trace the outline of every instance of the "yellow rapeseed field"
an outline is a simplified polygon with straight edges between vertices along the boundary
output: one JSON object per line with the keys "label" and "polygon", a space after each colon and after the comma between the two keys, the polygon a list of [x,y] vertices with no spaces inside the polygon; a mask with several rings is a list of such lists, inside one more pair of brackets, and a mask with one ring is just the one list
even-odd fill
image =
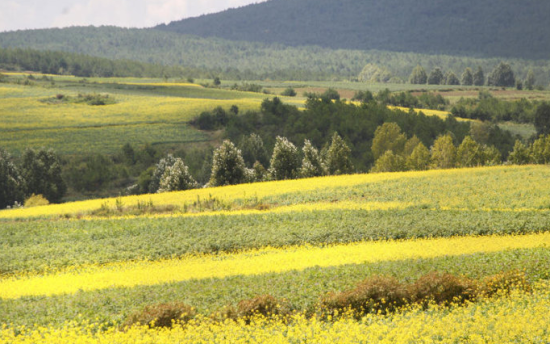
{"label": "yellow rapeseed field", "polygon": [[68,323],[62,328],[49,327],[21,328],[16,329],[4,327],[0,330],[0,344],[53,343],[66,344],[81,343],[112,343],[116,344],[135,343],[318,343],[459,343],[550,343],[550,323],[547,318],[550,311],[550,285],[546,282],[536,286],[534,294],[513,293],[509,298],[489,299],[462,307],[454,307],[450,310],[433,306],[427,310],[413,309],[387,316],[368,314],[360,321],[344,318],[330,322],[322,321],[316,318],[309,319],[300,314],[293,317],[289,323],[276,320],[256,319],[246,326],[243,322],[227,321],[223,323],[217,323],[202,319],[194,320],[185,327],[177,326],[171,329],[149,329],[145,327],[133,327],[125,331],[112,327],[104,331],[101,324],[90,324],[83,326],[77,323]]}
{"label": "yellow rapeseed field", "polygon": [[255,275],[305,269],[314,266],[324,267],[371,262],[401,260],[417,258],[429,258],[442,256],[471,254],[481,252],[493,252],[511,249],[544,247],[550,245],[550,232],[519,236],[460,237],[398,241],[380,241],[318,247],[307,246],[282,248],[266,248],[234,254],[191,256],[174,259],[151,262],[147,261],[118,263],[101,266],[78,267],[71,270],[43,275],[27,276],[16,276],[0,279],[0,298],[10,299],[34,295],[53,295],[116,287],[131,287],[139,285],[150,285],[194,279],[217,278],[239,275]]}
{"label": "yellow rapeseed field", "polygon": [[[504,211],[541,210],[548,210],[548,199],[550,199],[550,185],[547,181],[550,174],[549,166],[540,165],[536,166],[506,166],[413,172],[369,174],[361,174],[247,184],[213,188],[196,189],[187,191],[92,200],[39,207],[6,210],[0,211],[0,219],[57,216],[68,214],[83,214],[98,209],[103,205],[115,208],[117,201],[127,206],[135,205],[139,202],[151,202],[155,205],[170,205],[181,206],[201,200],[215,199],[225,202],[243,201],[262,202],[270,197],[285,195],[307,195],[302,199],[294,201],[298,203],[309,203],[307,194],[315,190],[333,190],[335,194],[341,189],[348,189],[358,186],[367,187],[364,198],[354,202],[367,203],[359,209],[378,209],[403,208],[413,205],[439,209],[498,210]],[[344,208],[351,201],[348,200],[334,204],[331,209]],[[307,205],[308,210],[316,210],[316,205]],[[319,204],[318,210],[326,209],[327,205]],[[374,190],[372,197],[368,190]]]}

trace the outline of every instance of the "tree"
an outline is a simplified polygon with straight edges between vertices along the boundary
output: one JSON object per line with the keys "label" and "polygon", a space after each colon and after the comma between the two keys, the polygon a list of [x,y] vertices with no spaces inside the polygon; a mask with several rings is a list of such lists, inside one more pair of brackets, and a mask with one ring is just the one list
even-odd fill
{"label": "tree", "polygon": [[167,169],[174,165],[176,159],[169,153],[166,158],[161,159],[157,165],[156,163],[156,168],[153,173],[149,186],[148,191],[151,193],[156,193],[159,189],[161,180]]}
{"label": "tree", "polygon": [[439,168],[446,169],[455,167],[456,161],[456,149],[453,143],[452,137],[448,134],[437,137],[431,150],[431,158],[435,168]]}
{"label": "tree", "polygon": [[406,170],[406,161],[401,155],[395,154],[390,150],[388,150],[381,156],[377,159],[374,166],[370,172],[397,172]]}
{"label": "tree", "polygon": [[125,164],[130,165],[134,165],[136,162],[135,152],[133,148],[130,143],[126,143],[122,148],[122,156]]}
{"label": "tree", "polygon": [[415,135],[413,135],[413,137],[406,141],[406,142],[404,146],[403,154],[405,157],[410,156],[416,147],[420,144],[421,144],[421,140]]}
{"label": "tree", "polygon": [[270,164],[269,172],[268,173],[270,178],[274,180],[279,180],[294,179],[298,176],[299,162],[298,150],[295,145],[290,142],[287,138],[278,136],[276,140]]}
{"label": "tree", "polygon": [[534,117],[534,124],[537,131],[537,135],[545,135],[550,134],[550,103],[544,102],[539,104],[535,112]]}
{"label": "tree", "polygon": [[225,140],[219,148],[214,151],[211,176],[210,181],[210,186],[218,186],[239,184],[244,182],[246,178],[245,164],[240,150],[236,148],[234,144],[229,140]]}
{"label": "tree", "polygon": [[538,164],[546,164],[550,163],[550,135],[545,136],[541,134],[538,139],[534,141],[531,147],[531,162]]}
{"label": "tree", "polygon": [[336,89],[332,88],[328,88],[322,95],[321,93],[321,98],[324,99],[334,100],[338,100],[340,99],[340,95]]}
{"label": "tree", "polygon": [[500,151],[495,147],[493,146],[485,146],[482,151],[483,157],[482,163],[483,165],[492,166],[496,165],[501,164],[502,160],[502,155]]}
{"label": "tree", "polygon": [[3,209],[9,206],[13,206],[15,202],[22,203],[24,196],[24,182],[17,168],[11,160],[11,156],[8,152],[1,148],[0,149],[0,209]]}
{"label": "tree", "polygon": [[509,154],[508,161],[514,164],[519,165],[528,164],[530,160],[530,155],[529,148],[524,145],[520,140],[516,140],[515,144],[514,145],[513,151]]}
{"label": "tree", "polygon": [[332,175],[348,174],[353,172],[353,165],[351,161],[351,151],[343,139],[342,139],[336,131],[333,135],[331,144],[327,152],[326,158],[326,162],[328,173]]}
{"label": "tree", "polygon": [[445,80],[444,77],[442,70],[438,67],[435,67],[431,72],[427,80],[427,83],[431,85],[438,85],[443,84]]}
{"label": "tree", "polygon": [[305,178],[322,176],[326,174],[326,169],[325,165],[322,161],[318,150],[312,145],[310,141],[306,139],[304,143],[304,147],[302,149],[304,156],[302,160],[302,165],[299,172],[301,176]]}
{"label": "tree", "polygon": [[485,83],[485,78],[484,73],[480,65],[477,69],[476,71],[473,75],[473,85],[478,86],[483,86]]}
{"label": "tree", "polygon": [[431,158],[429,151],[424,144],[420,143],[414,148],[411,154],[407,157],[406,161],[406,165],[408,169],[413,170],[427,170],[429,166]]}
{"label": "tree", "polygon": [[460,82],[458,78],[453,72],[449,72],[446,76],[446,85],[460,85]]}
{"label": "tree", "polygon": [[515,87],[515,77],[514,73],[511,68],[510,65],[503,62],[500,62],[491,73],[488,78],[488,86],[511,87]]}
{"label": "tree", "polygon": [[406,136],[401,132],[401,128],[394,122],[387,122],[378,127],[375,132],[372,145],[372,152],[375,159],[379,158],[382,155],[387,151],[390,150],[397,154],[402,154],[405,144],[407,140]]}
{"label": "tree", "polygon": [[179,191],[191,189],[196,188],[198,185],[189,172],[188,167],[184,163],[182,159],[177,158],[174,164],[166,169],[162,177],[160,182],[160,186],[157,192],[162,193],[162,192]]}
{"label": "tree", "polygon": [[463,141],[459,146],[457,150],[457,162],[458,166],[465,167],[470,167],[479,166],[483,164],[484,160],[484,156],[482,147],[469,136],[466,136]]}
{"label": "tree", "polygon": [[419,65],[417,65],[413,70],[409,78],[409,83],[414,84],[426,84],[427,80],[427,74],[423,67]]}
{"label": "tree", "polygon": [[468,86],[474,85],[473,84],[474,82],[472,70],[470,68],[466,68],[463,73],[461,77],[461,85]]}
{"label": "tree", "polygon": [[532,69],[529,69],[525,80],[524,83],[525,88],[529,90],[533,90],[535,85],[536,80],[535,77],[534,73]]}
{"label": "tree", "polygon": [[221,85],[221,81],[219,77],[215,77],[213,80],[213,84],[216,86],[220,86]]}
{"label": "tree", "polygon": [[247,166],[250,167],[258,160],[264,167],[269,161],[268,155],[262,139],[259,135],[253,133],[248,136],[243,136],[239,143],[238,148],[241,150],[244,161]]}
{"label": "tree", "polygon": [[297,94],[293,87],[287,87],[281,94],[282,96],[295,97]]}
{"label": "tree", "polygon": [[42,194],[50,203],[59,203],[66,192],[67,187],[62,177],[62,172],[60,160],[56,153],[51,149],[43,148],[37,151],[32,149],[26,149],[23,155],[22,160],[21,173],[26,185],[25,192],[25,196]]}

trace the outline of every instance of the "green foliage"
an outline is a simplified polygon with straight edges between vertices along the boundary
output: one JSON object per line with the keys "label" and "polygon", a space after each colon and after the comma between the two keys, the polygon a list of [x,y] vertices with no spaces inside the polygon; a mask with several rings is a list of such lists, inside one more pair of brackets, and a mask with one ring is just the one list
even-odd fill
{"label": "green foliage", "polygon": [[453,139],[449,134],[440,136],[435,140],[434,144],[431,149],[432,161],[436,169],[437,168],[441,168],[446,169],[455,167],[456,163],[456,148],[453,143]]}
{"label": "green foliage", "polygon": [[544,136],[540,134],[539,138],[534,141],[531,147],[531,162],[538,164],[546,164],[550,163],[550,135]]}
{"label": "green foliage", "polygon": [[299,163],[299,158],[298,151],[295,145],[288,140],[288,138],[277,136],[270,163],[269,174],[270,179],[276,180],[293,179],[298,176]]}
{"label": "green foliage", "polygon": [[429,168],[431,159],[430,152],[423,143],[419,143],[407,158],[406,161],[407,169],[415,171],[426,170]]}
{"label": "green foliage", "polygon": [[362,69],[358,76],[358,80],[362,82],[385,83],[390,81],[392,76],[390,72],[385,68],[372,63],[368,63]]}
{"label": "green foliage", "polygon": [[524,145],[520,140],[516,140],[513,150],[510,154],[507,160],[514,164],[521,165],[529,163],[530,159],[530,155],[529,148]]}
{"label": "green foliage", "polygon": [[407,169],[406,162],[402,155],[394,153],[391,149],[386,151],[376,161],[374,166],[371,170],[371,172],[395,172],[404,171]]}
{"label": "green foliage", "polygon": [[448,85],[460,85],[460,82],[458,78],[453,72],[448,72],[445,78],[446,79],[445,84]]}
{"label": "green foliage", "polygon": [[479,65],[476,71],[473,75],[473,85],[478,86],[483,86],[485,83],[485,78],[483,70]]}
{"label": "green foliage", "polygon": [[374,96],[373,96],[372,92],[368,91],[356,91],[352,99],[354,101],[360,101],[364,103],[367,103],[374,100]]}
{"label": "green foliage", "polygon": [[19,170],[13,162],[10,154],[2,148],[0,148],[0,209],[3,209],[9,206],[13,206],[16,202],[20,204],[23,200],[25,187],[24,181],[19,172]]}
{"label": "green foliage", "polygon": [[353,165],[351,161],[351,150],[342,138],[335,132],[332,137],[332,141],[325,158],[328,174],[333,175],[347,174],[352,173],[354,169]]}
{"label": "green foliage", "polygon": [[297,94],[293,87],[287,87],[281,94],[282,96],[295,97]]}
{"label": "green foliage", "polygon": [[162,192],[179,191],[191,189],[198,187],[198,185],[189,172],[188,166],[185,165],[182,159],[176,157],[174,164],[166,168],[161,178],[158,191],[156,192]]}
{"label": "green foliage", "polygon": [[164,158],[163,158],[157,163],[149,183],[148,190],[149,193],[155,193],[159,190],[161,181],[167,170],[171,167],[176,163],[176,159],[173,155],[169,154]]}
{"label": "green foliage", "polygon": [[529,69],[526,78],[524,82],[525,88],[528,90],[533,90],[535,85],[536,79],[534,73],[532,69]]}
{"label": "green foliage", "polygon": [[482,147],[469,136],[466,136],[462,142],[459,146],[456,152],[457,156],[457,165],[461,167],[470,167],[479,166],[484,163],[484,158],[483,151]]}
{"label": "green foliage", "polygon": [[252,167],[257,161],[265,167],[269,162],[267,151],[264,145],[263,139],[258,135],[253,133],[248,136],[243,136],[239,142],[238,147],[241,151],[245,163],[248,167]]}
{"label": "green foliage", "polygon": [[516,82],[515,76],[510,65],[506,63],[502,62],[495,67],[491,73],[488,78],[488,86],[514,87]]}
{"label": "green foliage", "polygon": [[340,95],[336,89],[332,88],[329,88],[319,96],[323,99],[334,100],[340,100]]}
{"label": "green foliage", "polygon": [[385,123],[377,128],[374,135],[372,146],[372,151],[375,158],[376,159],[380,157],[387,151],[391,151],[395,154],[399,155],[403,152],[405,144],[407,140],[406,136],[402,133],[401,128],[395,123]]}
{"label": "green foliage", "polygon": [[112,159],[102,154],[95,154],[93,155],[84,157],[81,159],[73,159],[68,165],[64,167],[63,178],[71,188],[78,191],[85,192],[96,192],[107,187],[111,181],[117,177],[115,171]]}
{"label": "green foliage", "polygon": [[299,175],[304,178],[315,177],[321,176],[327,174],[327,168],[325,164],[322,160],[318,150],[312,145],[310,141],[306,139],[302,148],[303,154],[302,164],[299,171]]}
{"label": "green foliage", "polygon": [[430,85],[438,85],[443,84],[445,83],[445,79],[444,75],[442,71],[439,67],[437,67],[433,70],[432,70],[426,82]]}
{"label": "green foliage", "polygon": [[209,182],[211,186],[219,186],[239,184],[245,182],[246,175],[244,159],[243,159],[241,151],[229,140],[224,140],[221,146],[214,151],[211,177]]}
{"label": "green foliage", "polygon": [[25,192],[26,195],[37,194],[41,194],[51,202],[56,203],[60,202],[68,187],[62,177],[62,171],[61,162],[57,154],[51,149],[43,148],[37,151],[33,149],[27,149],[24,153],[22,158],[21,173],[26,185]]}
{"label": "green foliage", "polygon": [[471,68],[467,67],[464,71],[461,78],[461,85],[470,86],[474,84],[473,74]]}
{"label": "green foliage", "polygon": [[550,134],[550,104],[545,102],[538,105],[534,114],[534,124],[537,131],[537,135],[546,135]]}
{"label": "green foliage", "polygon": [[412,71],[409,77],[409,83],[414,84],[426,84],[428,77],[423,67],[419,65],[417,65]]}

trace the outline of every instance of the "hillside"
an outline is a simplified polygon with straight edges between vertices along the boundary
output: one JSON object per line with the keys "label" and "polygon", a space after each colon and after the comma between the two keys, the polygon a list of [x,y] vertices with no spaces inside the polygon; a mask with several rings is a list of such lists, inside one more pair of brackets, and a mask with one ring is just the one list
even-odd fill
{"label": "hillside", "polygon": [[394,51],[491,57],[517,57],[533,59],[545,59],[549,57],[550,48],[546,43],[550,38],[550,3],[543,0],[522,1],[518,0],[487,0],[483,1],[469,0],[460,1],[448,0],[423,0],[417,1],[393,0],[272,0],[264,3],[229,10],[219,13],[174,22],[157,27],[163,30],[209,37],[218,37],[231,40],[277,43],[295,46],[316,45],[335,49],[386,50]]}

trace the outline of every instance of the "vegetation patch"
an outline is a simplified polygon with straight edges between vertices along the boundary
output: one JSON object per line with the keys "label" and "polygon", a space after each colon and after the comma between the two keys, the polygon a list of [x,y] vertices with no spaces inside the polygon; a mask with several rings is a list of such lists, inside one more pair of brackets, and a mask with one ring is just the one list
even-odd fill
{"label": "vegetation patch", "polygon": [[75,97],[63,94],[58,94],[53,97],[39,100],[42,102],[48,104],[85,104],[93,106],[98,106],[115,104],[116,100],[108,94],[101,94],[94,93],[90,94],[79,94]]}

